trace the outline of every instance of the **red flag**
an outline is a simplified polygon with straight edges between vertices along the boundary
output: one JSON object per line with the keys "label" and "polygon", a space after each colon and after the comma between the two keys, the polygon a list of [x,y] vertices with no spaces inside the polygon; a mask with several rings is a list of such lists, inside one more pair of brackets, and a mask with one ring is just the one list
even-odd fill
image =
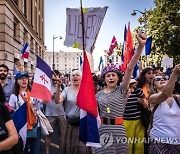
{"label": "red flag", "polygon": [[131,59],[133,55],[134,50],[132,37],[130,29],[130,24],[129,22],[128,27],[126,38],[125,49],[124,57],[124,61],[122,65],[121,64],[121,69],[124,73],[126,71],[127,67],[127,65]]}
{"label": "red flag", "polygon": [[89,64],[86,53],[84,51],[84,55],[83,70],[83,74],[81,83],[77,98],[77,105],[82,109],[86,111],[95,117],[97,117],[98,114],[97,109],[97,105],[95,95],[94,87],[93,83],[92,76]]}
{"label": "red flag", "polygon": [[115,36],[113,36],[110,47],[108,53],[109,57],[113,52],[114,48],[118,46],[117,40],[116,40]]}

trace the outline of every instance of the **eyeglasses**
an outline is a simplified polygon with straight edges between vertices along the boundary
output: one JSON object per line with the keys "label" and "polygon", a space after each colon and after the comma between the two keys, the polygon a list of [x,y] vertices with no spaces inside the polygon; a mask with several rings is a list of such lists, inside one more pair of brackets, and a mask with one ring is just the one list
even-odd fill
{"label": "eyeglasses", "polygon": [[159,81],[163,80],[167,81],[168,79],[168,77],[156,77],[155,76],[154,81]]}

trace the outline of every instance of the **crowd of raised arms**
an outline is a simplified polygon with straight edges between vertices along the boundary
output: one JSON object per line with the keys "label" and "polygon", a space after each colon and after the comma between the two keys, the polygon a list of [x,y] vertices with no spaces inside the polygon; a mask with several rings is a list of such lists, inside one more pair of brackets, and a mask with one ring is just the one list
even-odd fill
{"label": "crowd of raised arms", "polygon": [[[3,64],[0,65],[0,138],[0,153],[9,154],[17,153],[18,154],[40,154],[41,138],[45,136],[45,150],[46,154],[51,154],[50,147],[51,139],[56,125],[58,129],[59,149],[59,154],[149,154],[180,154],[180,126],[179,122],[180,116],[180,64],[176,65],[168,74],[163,69],[152,66],[147,67],[141,70],[140,75],[135,78],[132,78],[133,70],[140,57],[146,41],[146,35],[141,33],[137,35],[138,46],[137,50],[129,63],[124,73],[112,63],[102,69],[101,74],[92,73],[92,77],[101,124],[99,128],[99,134],[101,147],[97,148],[87,147],[84,143],[79,140],[80,109],[77,105],[76,99],[79,91],[82,77],[82,72],[78,69],[73,69],[70,75],[64,74],[56,70],[52,71],[51,80],[51,86],[52,102],[44,101],[31,97],[31,88],[33,84],[33,74],[26,72],[19,72],[14,76],[8,76],[9,68]],[[29,112],[27,116],[29,120],[27,124],[27,137],[24,139],[16,128],[11,116],[19,109],[25,102]],[[42,117],[45,122],[49,124],[47,128],[43,128]],[[31,130],[36,132],[34,135]]]}

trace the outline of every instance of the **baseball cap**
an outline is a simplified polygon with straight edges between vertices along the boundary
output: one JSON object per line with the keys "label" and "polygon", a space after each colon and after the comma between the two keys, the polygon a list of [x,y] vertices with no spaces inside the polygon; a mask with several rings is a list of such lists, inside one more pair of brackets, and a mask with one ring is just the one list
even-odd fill
{"label": "baseball cap", "polygon": [[18,72],[15,77],[15,81],[16,80],[20,78],[26,76],[24,77],[29,77],[29,76],[28,72]]}

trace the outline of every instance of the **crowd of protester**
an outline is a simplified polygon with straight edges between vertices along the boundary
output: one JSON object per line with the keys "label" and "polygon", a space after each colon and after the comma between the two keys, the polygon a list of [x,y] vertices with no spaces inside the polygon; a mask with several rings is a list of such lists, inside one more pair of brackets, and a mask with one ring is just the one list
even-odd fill
{"label": "crowd of protester", "polygon": [[32,113],[28,120],[31,121],[27,126],[28,130],[37,128],[37,137],[27,136],[26,145],[20,153],[40,154],[40,141],[43,133],[45,137],[45,150],[46,154],[50,154],[50,145],[53,132],[47,133],[42,132],[42,127],[39,117],[39,109],[44,114],[53,130],[56,125],[58,129],[59,149],[59,154],[88,154],[92,153],[97,154],[105,153],[120,154],[152,154],[167,153],[180,154],[180,127],[179,123],[180,113],[179,105],[180,99],[180,64],[176,65],[172,70],[167,73],[160,68],[150,66],[143,69],[137,78],[132,77],[133,69],[137,62],[140,56],[146,41],[144,34],[138,34],[137,38],[139,45],[135,54],[128,65],[125,74],[112,63],[105,67],[100,74],[92,73],[93,82],[101,123],[99,130],[100,140],[102,148],[88,148],[84,143],[79,140],[80,110],[76,103],[76,99],[81,83],[82,73],[79,69],[73,70],[70,77],[63,74],[57,70],[52,71],[51,84],[52,102],[45,102],[30,96],[31,88],[33,84],[33,74],[25,72],[19,72],[14,77],[8,77],[9,68],[3,64],[0,65],[0,105],[1,123],[0,131],[5,133],[0,133],[0,153],[4,153],[9,154],[13,153],[13,147],[18,144],[18,134],[11,119],[11,116],[25,101],[28,105],[28,111]]}

